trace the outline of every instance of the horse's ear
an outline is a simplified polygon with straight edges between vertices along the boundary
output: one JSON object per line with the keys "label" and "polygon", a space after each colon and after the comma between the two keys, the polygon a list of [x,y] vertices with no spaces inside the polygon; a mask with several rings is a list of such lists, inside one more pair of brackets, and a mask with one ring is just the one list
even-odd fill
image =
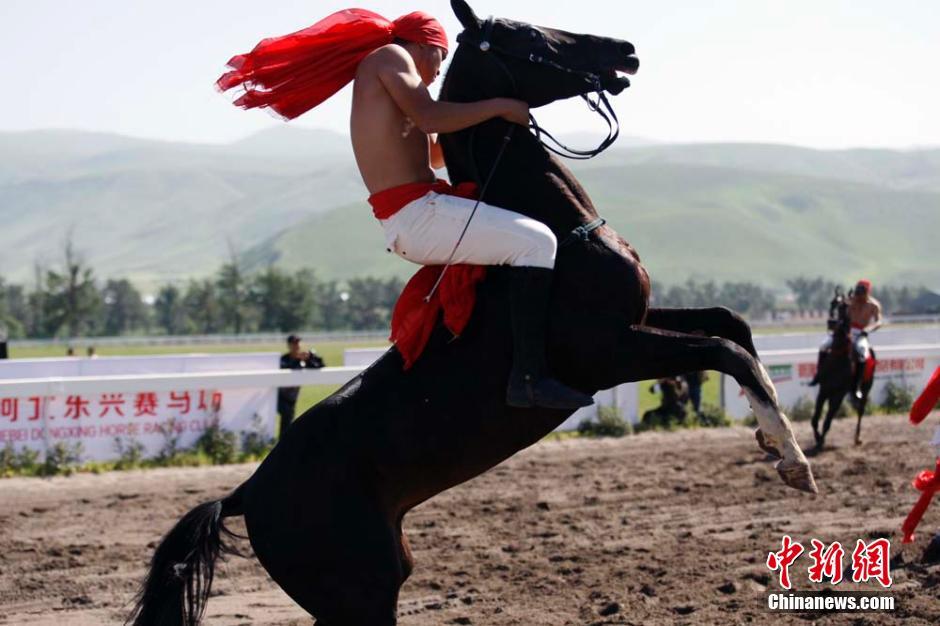
{"label": "horse's ear", "polygon": [[451,6],[455,15],[466,30],[473,32],[478,31],[481,26],[481,22],[467,2],[463,0],[451,0]]}

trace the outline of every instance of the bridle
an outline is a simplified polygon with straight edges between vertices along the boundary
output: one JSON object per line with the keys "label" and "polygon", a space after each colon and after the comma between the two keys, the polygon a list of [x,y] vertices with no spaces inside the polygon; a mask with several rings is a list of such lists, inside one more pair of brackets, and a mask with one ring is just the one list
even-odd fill
{"label": "bridle", "polygon": [[[500,56],[505,56],[541,65],[582,78],[586,83],[591,84],[595,99],[586,94],[579,95],[587,104],[589,109],[597,114],[604,120],[608,127],[607,135],[596,148],[589,150],[580,150],[569,147],[557,139],[539,124],[534,116],[530,111],[530,127],[543,147],[557,155],[576,160],[585,160],[595,157],[611,146],[618,137],[620,132],[619,121],[607,97],[598,74],[591,72],[571,68],[537,54],[521,55],[491,43],[494,18],[490,17],[485,20],[480,31],[480,37],[476,38],[465,29],[457,37],[458,42],[473,45],[488,58],[492,59],[509,79],[514,93],[518,93],[514,77]],[[547,143],[545,137],[552,143]]]}

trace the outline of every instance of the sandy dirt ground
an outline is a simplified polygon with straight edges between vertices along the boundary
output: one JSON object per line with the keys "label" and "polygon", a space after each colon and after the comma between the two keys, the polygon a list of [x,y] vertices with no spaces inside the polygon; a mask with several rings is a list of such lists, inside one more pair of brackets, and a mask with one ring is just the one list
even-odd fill
{"label": "sandy dirt ground", "polygon": [[[615,440],[574,439],[539,443],[481,477],[441,495],[410,513],[405,522],[418,565],[401,592],[400,623],[406,625],[467,624],[632,624],[790,622],[853,623],[940,623],[940,566],[917,563],[931,532],[940,527],[940,503],[927,513],[915,544],[901,548],[898,526],[917,497],[909,483],[917,471],[932,466],[927,427],[913,429],[899,416],[867,418],[863,446],[851,446],[852,421],[837,421],[830,436],[831,447],[813,459],[820,496],[805,495],[783,487],[746,428],[647,434]],[[98,625],[121,622],[156,541],[189,507],[223,495],[251,473],[253,465],[140,471],[43,479],[0,480],[0,624]],[[895,613],[779,614],[766,610],[767,593],[778,589],[777,577],[763,564],[769,551],[778,550],[783,533],[810,546],[808,540],[841,541],[850,553],[857,540],[888,536],[892,541]],[[231,558],[222,565],[207,613],[207,624],[310,624],[312,620],[273,583],[254,559]],[[797,589],[808,589],[805,554],[791,570]],[[797,424],[799,439],[807,444],[811,438],[806,424]],[[880,591],[876,583],[856,587]]]}

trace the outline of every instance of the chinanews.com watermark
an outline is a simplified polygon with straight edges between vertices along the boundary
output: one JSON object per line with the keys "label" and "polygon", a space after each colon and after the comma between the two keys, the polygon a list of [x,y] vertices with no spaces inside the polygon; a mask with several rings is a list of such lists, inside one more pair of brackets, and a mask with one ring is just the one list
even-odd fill
{"label": "chinanews.com watermark", "polygon": [[[838,540],[828,545],[815,538],[810,540],[811,549],[807,551],[802,544],[787,535],[783,535],[779,551],[767,553],[766,566],[777,575],[780,591],[768,593],[767,608],[772,611],[867,612],[890,612],[896,609],[894,596],[884,591],[890,589],[892,582],[890,567],[890,541],[884,537],[867,542],[859,538],[849,555]],[[805,554],[810,563],[806,570],[810,583],[823,584],[828,583],[828,587],[811,591],[794,589],[789,570]],[[866,584],[882,588],[870,591],[866,590],[837,591],[839,585],[849,583]]]}
{"label": "chinanews.com watermark", "polygon": [[787,611],[804,612],[808,611],[831,612],[889,612],[895,610],[895,598],[891,595],[868,592],[798,592],[787,593],[770,593],[767,598],[767,608],[773,611]]}

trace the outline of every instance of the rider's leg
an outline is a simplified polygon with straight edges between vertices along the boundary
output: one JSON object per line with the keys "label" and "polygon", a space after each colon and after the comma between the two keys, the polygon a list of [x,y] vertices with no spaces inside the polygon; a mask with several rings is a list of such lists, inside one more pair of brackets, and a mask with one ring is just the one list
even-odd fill
{"label": "rider's leg", "polygon": [[855,371],[852,392],[856,400],[860,401],[863,395],[862,388],[868,355],[869,344],[866,335],[862,334],[856,338],[853,345],[855,354]]}
{"label": "rider's leg", "polygon": [[424,265],[454,264],[513,265],[511,276],[511,309],[514,340],[514,362],[507,392],[507,403],[513,406],[572,409],[593,404],[593,399],[547,376],[545,348],[548,313],[557,241],[551,230],[542,223],[517,213],[480,203],[455,253],[454,248],[475,204],[474,200],[432,193],[402,209],[400,221],[391,240],[395,251],[404,258]]}

